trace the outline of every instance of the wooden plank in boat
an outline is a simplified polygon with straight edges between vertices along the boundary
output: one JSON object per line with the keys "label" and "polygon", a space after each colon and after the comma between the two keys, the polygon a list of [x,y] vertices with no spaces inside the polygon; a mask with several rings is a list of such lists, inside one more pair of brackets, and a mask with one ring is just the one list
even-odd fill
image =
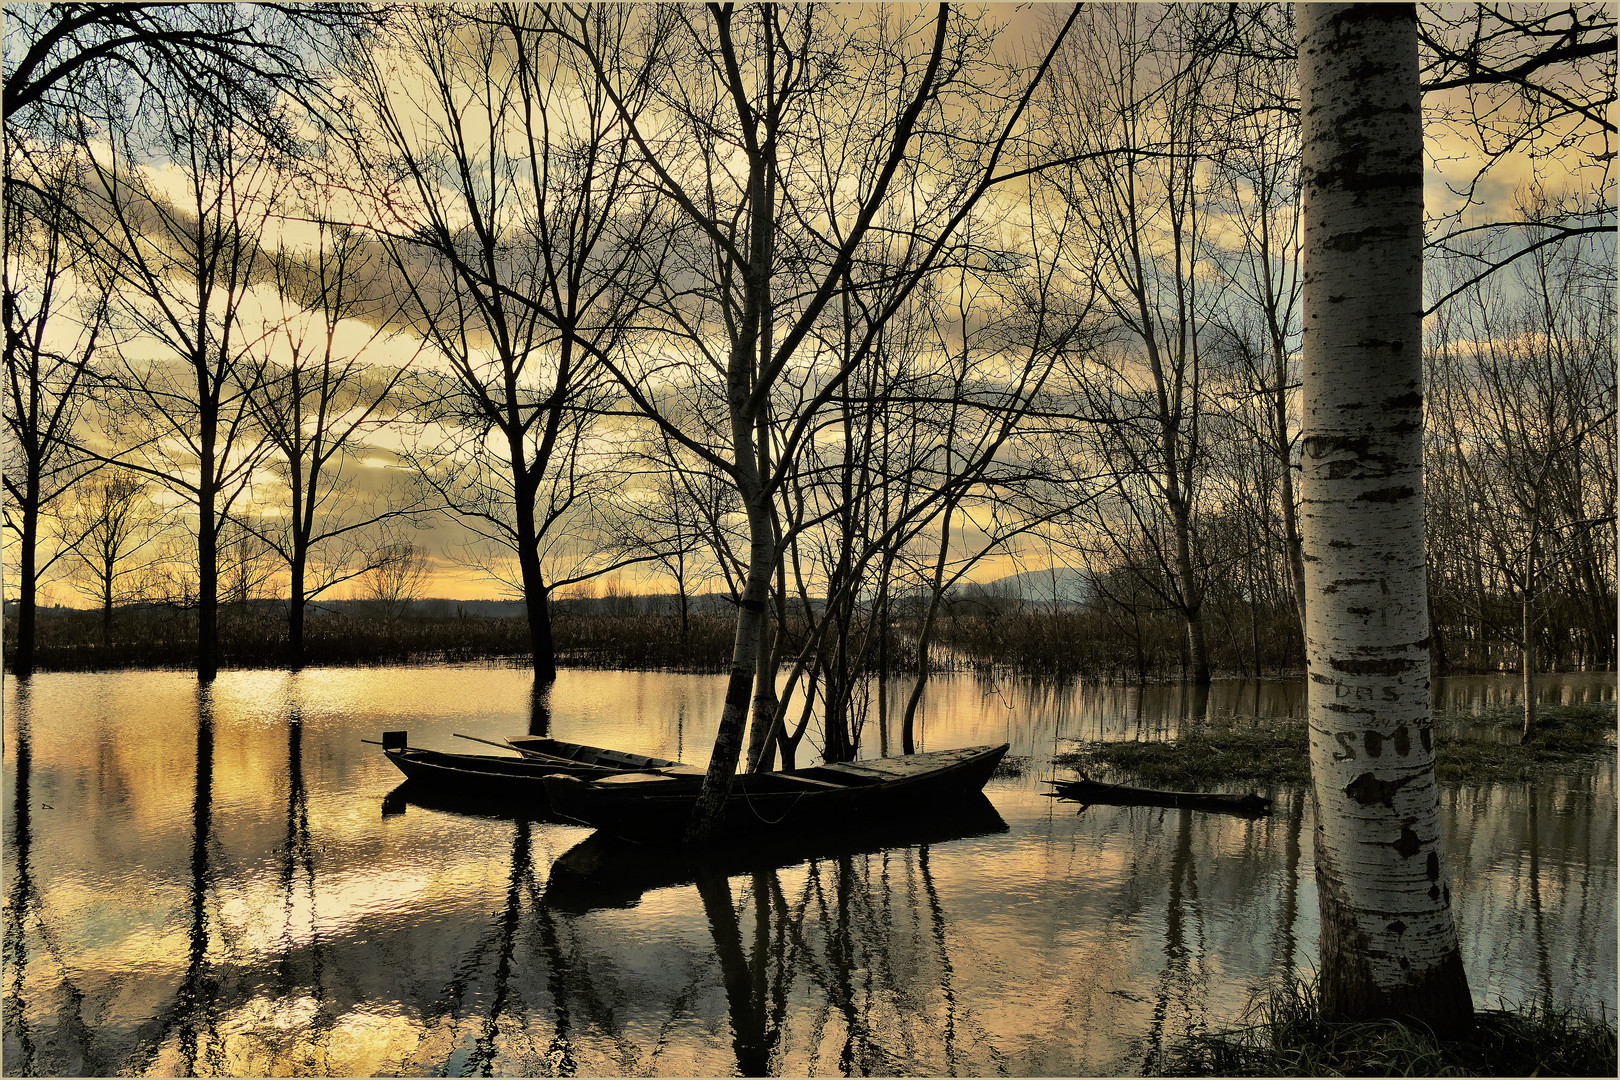
{"label": "wooden plank in boat", "polygon": [[669,784],[677,777],[703,777],[704,771],[691,766],[654,771],[621,773],[603,777],[593,781],[601,784],[626,785],[649,784]]}
{"label": "wooden plank in boat", "polygon": [[824,765],[823,769],[861,777],[900,778],[934,772],[940,769],[975,757],[985,750],[981,747],[921,754]]}

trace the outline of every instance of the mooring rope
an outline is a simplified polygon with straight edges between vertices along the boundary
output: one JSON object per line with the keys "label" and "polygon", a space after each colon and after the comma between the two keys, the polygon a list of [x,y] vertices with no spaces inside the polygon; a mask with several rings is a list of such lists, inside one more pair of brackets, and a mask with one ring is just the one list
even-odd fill
{"label": "mooring rope", "polygon": [[779,824],[791,813],[798,803],[808,791],[800,791],[781,816],[773,820],[767,818],[754,807],[750,794],[745,785],[742,792],[746,804],[755,817],[762,823],[769,825]]}

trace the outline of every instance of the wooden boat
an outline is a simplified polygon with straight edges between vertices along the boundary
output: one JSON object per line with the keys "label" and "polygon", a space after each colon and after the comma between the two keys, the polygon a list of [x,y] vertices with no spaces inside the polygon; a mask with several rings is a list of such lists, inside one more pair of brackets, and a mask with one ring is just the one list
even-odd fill
{"label": "wooden boat", "polygon": [[1082,774],[1079,779],[1071,781],[1047,781],[1056,788],[1052,794],[1056,797],[1088,804],[1119,805],[1145,805],[1206,810],[1252,816],[1262,816],[1270,812],[1271,800],[1252,791],[1243,795],[1222,793],[1179,791],[1142,788],[1094,781]]}
{"label": "wooden boat", "polygon": [[767,844],[736,844],[695,852],[679,846],[661,847],[633,843],[597,830],[553,861],[544,895],[548,909],[573,913],[597,909],[634,907],[650,891],[689,885],[706,876],[730,877],[778,870],[810,861],[849,858],[886,850],[932,845],[1007,832],[1008,826],[982,792],[974,792],[944,808],[932,802],[925,811],[889,817],[827,835],[799,831]]}
{"label": "wooden boat", "polygon": [[544,777],[549,774],[563,774],[595,779],[631,770],[660,774],[689,775],[701,781],[703,771],[676,761],[527,736],[517,737],[527,744],[544,744],[544,748],[516,757],[476,754],[461,754],[408,747],[404,731],[383,732],[384,755],[417,787],[444,796],[483,800],[525,800],[545,805]]}
{"label": "wooden boat", "polygon": [[[980,791],[1009,747],[1001,744],[811,767],[792,771],[737,775],[715,840],[784,835],[798,831],[840,829],[953,804]],[[562,775],[546,777],[545,787],[554,812],[617,836],[640,842],[680,842],[701,787],[701,776],[626,773],[594,780]]]}

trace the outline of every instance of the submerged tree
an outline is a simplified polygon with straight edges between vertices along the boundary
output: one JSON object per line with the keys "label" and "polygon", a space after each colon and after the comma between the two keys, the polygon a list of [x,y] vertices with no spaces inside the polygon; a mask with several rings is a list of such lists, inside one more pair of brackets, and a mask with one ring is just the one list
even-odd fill
{"label": "submerged tree", "polygon": [[[369,115],[352,136],[363,157],[372,159],[383,239],[410,294],[404,316],[436,355],[418,383],[428,388],[413,407],[419,435],[406,450],[425,483],[481,542],[475,560],[524,598],[535,678],[545,684],[556,677],[549,599],[554,590],[648,557],[610,552],[591,531],[595,510],[617,497],[619,484],[609,465],[617,446],[601,419],[615,404],[600,358],[618,348],[636,299],[622,290],[621,269],[639,247],[635,162],[621,131],[621,120],[598,78],[545,25],[535,9],[502,4],[488,9],[420,9],[402,30],[397,54],[370,53],[357,74]],[[616,40],[630,16],[627,9],[600,8],[586,16],[592,30]],[[515,575],[490,560],[491,549],[516,562]]]}
{"label": "submerged tree", "polygon": [[[106,399],[108,427],[119,444],[108,457],[168,487],[195,512],[198,625],[197,675],[203,682],[214,678],[218,662],[219,541],[236,501],[245,493],[268,446],[251,418],[257,372],[247,356],[258,331],[249,297],[266,269],[261,239],[270,228],[281,157],[254,131],[217,123],[201,102],[176,93],[153,99],[147,108],[125,117],[121,104],[99,117],[86,117],[79,137],[90,165],[83,229],[103,232],[106,240],[91,246],[99,285],[116,298],[113,315],[124,335],[107,374],[115,389]],[[162,171],[147,164],[156,157],[172,164]]]}
{"label": "submerged tree", "polygon": [[[80,182],[84,162],[68,149],[23,159],[13,151],[8,131],[5,172],[8,184],[3,212],[4,256],[0,271],[0,316],[3,320],[5,495],[4,526],[16,539],[8,546],[16,559],[17,641],[10,659],[13,672],[22,677],[32,673],[38,584],[61,553],[42,550],[42,525],[85,468],[85,456],[74,449],[75,428],[83,412],[106,319],[106,299],[88,280],[87,255],[76,239],[74,193]],[[9,184],[18,174],[28,178],[26,183]]]}
{"label": "submerged tree", "polygon": [[[1029,174],[1007,164],[1007,153],[1049,59],[1027,79],[992,77],[985,36],[941,7],[930,19],[884,13],[857,25],[849,15],[820,10],[715,5],[704,10],[658,9],[648,40],[669,73],[659,80],[658,125],[636,115],[628,94],[640,85],[612,66],[608,44],[585,10],[551,16],[604,83],[673,218],[675,242],[682,243],[690,296],[666,295],[660,312],[703,380],[725,404],[727,445],[708,445],[675,428],[657,397],[668,367],[613,368],[639,410],[735,484],[749,528],[749,562],[741,598],[731,677],[714,749],[688,835],[702,837],[719,821],[739,759],[751,702],[768,703],[754,683],[774,675],[761,663],[771,585],[781,557],[776,497],[801,447],[816,437],[823,412],[846,388],[891,316],[930,275],[974,206],[994,187]],[[894,285],[846,348],[817,349],[814,336],[839,296],[869,287],[875,278]],[[793,402],[788,414],[776,413],[779,392]],[[774,712],[755,706],[756,723],[770,723]],[[873,257],[892,246],[903,250],[901,258]]]}
{"label": "submerged tree", "polygon": [[1412,5],[1303,4],[1298,8],[1305,208],[1303,513],[1311,770],[1317,822],[1315,858],[1321,913],[1321,995],[1326,1011],[1349,1018],[1413,1018],[1442,1034],[1468,1028],[1473,1015],[1443,868],[1432,724],[1423,526],[1422,376],[1423,146],[1417,70],[1417,19]]}

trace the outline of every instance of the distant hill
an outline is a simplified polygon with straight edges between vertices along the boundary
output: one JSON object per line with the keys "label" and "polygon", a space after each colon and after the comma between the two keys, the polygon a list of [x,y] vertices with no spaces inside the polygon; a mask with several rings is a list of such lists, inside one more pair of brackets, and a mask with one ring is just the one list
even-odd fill
{"label": "distant hill", "polygon": [[1078,605],[1088,602],[1094,593],[1088,576],[1084,571],[1063,567],[1053,569],[1032,570],[1004,577],[979,585],[985,592],[1034,604]]}

